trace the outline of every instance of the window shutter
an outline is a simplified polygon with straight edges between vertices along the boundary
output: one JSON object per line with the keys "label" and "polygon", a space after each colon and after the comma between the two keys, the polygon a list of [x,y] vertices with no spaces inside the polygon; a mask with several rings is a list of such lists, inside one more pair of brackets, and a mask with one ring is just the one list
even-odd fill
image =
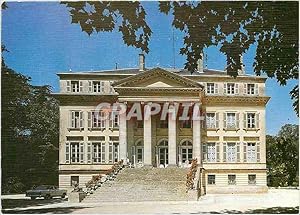
{"label": "window shutter", "polygon": [[83,81],[79,81],[79,92],[83,92]]}
{"label": "window shutter", "polygon": [[65,145],[65,157],[66,155],[65,159],[65,163],[68,164],[70,163],[70,142],[66,142]]}
{"label": "window shutter", "polygon": [[258,142],[256,143],[257,149],[257,162],[260,162],[260,143]]}
{"label": "window shutter", "polygon": [[135,165],[136,161],[135,154],[135,146],[132,146],[131,149],[132,163],[133,164]]}
{"label": "window shutter", "polygon": [[84,128],[84,126],[83,121],[84,123],[83,118],[83,112],[81,111],[79,112],[80,122],[80,128]]}
{"label": "window shutter", "polygon": [[248,94],[247,91],[247,83],[244,83],[244,94],[247,95]]}
{"label": "window shutter", "polygon": [[209,89],[207,87],[207,83],[203,83],[206,95],[208,91],[207,89]]}
{"label": "window shutter", "polygon": [[235,93],[236,95],[239,94],[239,87],[238,83],[235,83]]}
{"label": "window shutter", "polygon": [[66,81],[67,85],[66,90],[67,92],[71,92],[71,81]]}
{"label": "window shutter", "polygon": [[207,144],[205,143],[204,142],[202,146],[203,148],[202,153],[203,157],[202,155],[203,159],[203,162],[206,162],[207,160]]}
{"label": "window shutter", "polygon": [[255,84],[255,95],[259,95],[259,89],[258,84]]}
{"label": "window shutter", "polygon": [[236,143],[237,151],[237,162],[240,162],[240,143],[238,142]]}
{"label": "window shutter", "polygon": [[105,148],[105,143],[103,140],[101,143],[101,163],[105,163],[105,153],[106,149],[105,151],[106,146]]}
{"label": "window shutter", "polygon": [[80,163],[84,163],[84,142],[80,142]]}
{"label": "window shutter", "polygon": [[101,84],[100,91],[102,93],[104,93],[105,83],[104,81],[100,81],[100,86]]}
{"label": "window shutter", "polygon": [[92,85],[92,81],[87,82],[89,83],[89,92],[92,93],[93,91]]}
{"label": "window shutter", "polygon": [[227,118],[227,113],[224,113],[223,116],[223,128],[225,128],[226,130],[227,126],[227,122],[226,124]]}
{"label": "window shutter", "polygon": [[247,162],[247,142],[244,142],[243,145],[243,151],[244,157],[243,161],[246,162]]}
{"label": "window shutter", "polygon": [[92,127],[92,112],[89,111],[88,114],[88,129],[91,129]]}
{"label": "window shutter", "polygon": [[70,114],[70,128],[75,128],[75,111],[71,111]]}
{"label": "window shutter", "polygon": [[216,161],[219,162],[220,162],[220,143],[216,143]]}
{"label": "window shutter", "polygon": [[247,113],[243,113],[243,128],[246,129],[247,129]]}
{"label": "window shutter", "polygon": [[214,83],[215,92],[213,93],[218,94],[219,94],[219,84],[218,83]]}
{"label": "window shutter", "polygon": [[227,143],[223,143],[223,162],[226,162],[227,158],[226,157],[226,153]]}
{"label": "window shutter", "polygon": [[114,116],[114,112],[110,112],[108,113],[109,115],[109,128],[112,129],[113,127]]}
{"label": "window shutter", "polygon": [[92,163],[92,143],[91,142],[87,142],[87,163],[90,163],[88,164]]}
{"label": "window shutter", "polygon": [[98,118],[99,121],[100,119],[100,128],[103,129],[105,128],[105,120],[106,122],[105,112],[101,111],[99,112],[100,118],[101,119]]}
{"label": "window shutter", "polygon": [[260,120],[259,113],[256,113],[255,115],[256,119],[255,124],[256,122],[256,129],[257,129],[261,128],[259,126],[260,122],[259,124]]}
{"label": "window shutter", "polygon": [[227,85],[228,84],[224,83],[223,90],[224,94],[227,94]]}
{"label": "window shutter", "polygon": [[240,122],[239,115],[241,114],[237,113],[236,114],[236,129],[239,129],[240,128],[239,123]]}
{"label": "window shutter", "polygon": [[218,130],[219,126],[219,113],[215,113],[216,119],[216,127]]}

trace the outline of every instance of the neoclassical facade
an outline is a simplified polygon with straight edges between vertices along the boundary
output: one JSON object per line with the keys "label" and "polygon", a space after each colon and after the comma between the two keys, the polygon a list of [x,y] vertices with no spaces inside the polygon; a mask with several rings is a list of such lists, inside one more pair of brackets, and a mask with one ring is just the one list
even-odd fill
{"label": "neoclassical facade", "polygon": [[223,71],[203,69],[199,63],[198,71],[191,74],[188,70],[156,68],[149,69],[145,68],[144,56],[140,55],[140,68],[89,72],[71,72],[59,73],[60,83],[60,92],[55,95],[60,100],[60,132],[59,155],[59,187],[70,189],[73,183],[78,183],[82,188],[92,176],[111,167],[113,163],[123,159],[128,166],[136,168],[146,167],[165,168],[187,168],[191,159],[196,158],[204,173],[201,179],[201,183],[206,193],[266,192],[266,179],[265,111],[265,107],[269,99],[265,94],[265,78],[247,75],[241,72],[237,78],[233,78]]}

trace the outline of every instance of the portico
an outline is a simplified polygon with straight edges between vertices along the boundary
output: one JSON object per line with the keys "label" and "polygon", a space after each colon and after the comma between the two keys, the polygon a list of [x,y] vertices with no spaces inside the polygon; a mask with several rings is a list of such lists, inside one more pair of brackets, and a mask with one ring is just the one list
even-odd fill
{"label": "portico", "polygon": [[[166,72],[158,68],[148,72],[144,72],[132,77],[114,83],[115,90],[119,93],[118,102],[123,103],[127,109],[126,114],[120,114],[119,135],[120,151],[120,158],[131,163],[136,166],[151,166],[160,167],[181,166],[188,165],[188,161],[195,157],[201,163],[201,122],[200,115],[202,86],[196,82],[193,82],[177,75]],[[140,110],[142,117],[136,116]],[[135,112],[131,108],[136,108]],[[160,80],[157,80],[158,76]]]}

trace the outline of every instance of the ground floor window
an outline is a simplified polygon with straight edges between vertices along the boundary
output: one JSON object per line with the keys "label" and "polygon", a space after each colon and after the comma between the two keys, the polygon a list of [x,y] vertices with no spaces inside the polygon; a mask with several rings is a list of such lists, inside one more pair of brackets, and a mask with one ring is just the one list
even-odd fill
{"label": "ground floor window", "polygon": [[192,159],[192,150],[193,152],[192,146],[192,142],[189,140],[184,140],[181,144],[181,153],[182,163],[186,163],[186,162],[190,163]]}
{"label": "ground floor window", "polygon": [[208,175],[208,184],[211,185],[215,185],[215,175]]}
{"label": "ground floor window", "polygon": [[94,142],[92,143],[93,149],[93,162],[96,163],[105,163],[105,142]]}
{"label": "ground floor window", "polygon": [[115,136],[111,136],[110,138],[109,145],[109,163],[114,163],[119,161],[119,137]]}
{"label": "ground floor window", "polygon": [[249,174],[248,177],[248,184],[251,185],[255,185],[256,183],[256,175],[254,174]]}
{"label": "ground floor window", "polygon": [[79,176],[71,176],[71,186],[74,187],[74,188],[79,186]]}
{"label": "ground floor window", "polygon": [[236,175],[228,175],[228,185],[236,185]]}
{"label": "ground floor window", "polygon": [[80,153],[79,142],[72,142],[70,143],[71,151],[71,162],[74,163],[79,163],[80,159]]}

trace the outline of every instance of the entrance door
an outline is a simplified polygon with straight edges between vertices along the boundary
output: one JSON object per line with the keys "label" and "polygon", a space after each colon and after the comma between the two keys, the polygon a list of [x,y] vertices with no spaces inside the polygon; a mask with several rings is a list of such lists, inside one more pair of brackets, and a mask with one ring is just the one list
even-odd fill
{"label": "entrance door", "polygon": [[166,167],[167,164],[168,166],[168,148],[164,147],[159,147],[159,163],[160,165],[164,165]]}

